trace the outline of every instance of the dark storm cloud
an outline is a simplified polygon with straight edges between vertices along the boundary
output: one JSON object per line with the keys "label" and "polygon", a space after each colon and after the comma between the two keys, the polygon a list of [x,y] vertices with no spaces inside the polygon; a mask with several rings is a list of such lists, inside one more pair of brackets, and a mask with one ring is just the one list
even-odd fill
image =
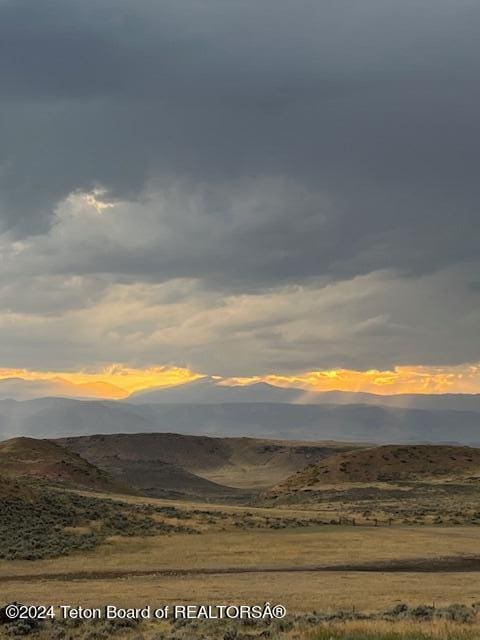
{"label": "dark storm cloud", "polygon": [[[27,366],[35,350],[40,363],[51,357],[58,367],[94,360],[184,361],[205,372],[232,374],[326,366],[384,367],[401,362],[453,363],[478,358],[478,274],[480,123],[480,3],[472,0],[181,0],[83,0],[0,0],[0,233],[0,328],[13,333],[3,357]],[[116,205],[98,212],[88,199],[94,190],[98,199]],[[60,347],[48,356],[30,344],[51,346],[58,339]],[[376,283],[361,305],[355,288],[371,287]],[[448,309],[449,291],[454,291],[454,309]],[[332,286],[338,302],[328,304]]]}
{"label": "dark storm cloud", "polygon": [[[70,192],[102,185],[110,198],[136,200],[149,182],[176,175],[194,190],[199,183],[227,187],[218,206],[229,210],[228,184],[259,176],[285,177],[310,193],[262,217],[262,211],[241,211],[243,218],[229,228],[223,240],[230,256],[231,274],[205,236],[190,269],[201,276],[203,255],[206,277],[234,278],[242,269],[251,287],[259,279],[273,282],[326,274],[342,277],[387,267],[421,273],[477,255],[479,127],[480,4],[466,1],[404,2],[383,1],[217,2],[89,2],[18,0],[0,3],[0,90],[1,94],[0,207],[5,226],[20,234],[47,230],[56,204]],[[182,211],[173,211],[170,225],[182,231]],[[213,202],[211,216],[205,215],[205,228],[222,216]],[[331,199],[329,209],[315,208],[319,193]],[[148,271],[170,266],[147,262],[138,268]],[[249,269],[244,261],[246,245],[253,258]],[[188,271],[189,255],[183,255],[182,271]]]}

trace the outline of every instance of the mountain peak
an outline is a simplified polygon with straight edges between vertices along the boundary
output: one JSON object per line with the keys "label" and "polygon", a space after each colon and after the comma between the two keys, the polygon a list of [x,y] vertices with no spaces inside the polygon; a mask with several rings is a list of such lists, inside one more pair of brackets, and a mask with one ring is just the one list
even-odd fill
{"label": "mountain peak", "polygon": [[264,381],[260,381],[247,385],[230,385],[223,383],[221,379],[207,376],[175,387],[165,387],[145,390],[132,394],[126,401],[136,403],[207,404],[220,404],[241,402],[268,403],[288,403],[295,402],[304,393],[300,390],[276,387]]}

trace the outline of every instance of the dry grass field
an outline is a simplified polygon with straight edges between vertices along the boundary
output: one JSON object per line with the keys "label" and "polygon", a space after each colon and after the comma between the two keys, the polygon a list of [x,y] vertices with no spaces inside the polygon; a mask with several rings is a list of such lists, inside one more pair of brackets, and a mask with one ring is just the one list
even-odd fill
{"label": "dry grass field", "polygon": [[[413,606],[427,604],[443,607],[458,601],[469,606],[480,600],[478,585],[478,528],[474,526],[370,526],[320,525],[315,523],[317,510],[276,508],[251,508],[191,503],[175,504],[181,521],[198,529],[200,533],[173,533],[143,537],[113,535],[94,549],[33,562],[22,560],[0,562],[0,575],[3,599],[7,601],[17,600],[32,603],[78,604],[84,606],[99,606],[107,603],[133,607],[158,604],[281,603],[292,613],[318,611],[359,610],[369,612],[379,611],[403,602]],[[143,498],[140,503],[172,508],[172,502]],[[286,519],[300,519],[304,525],[272,528]],[[128,504],[140,500],[131,496],[116,496]]]}
{"label": "dry grass field", "polygon": [[136,607],[167,604],[262,604],[266,602],[285,605],[290,612],[353,610],[377,611],[402,602],[413,605],[432,604],[442,606],[459,602],[470,605],[478,601],[478,573],[413,573],[315,572],[307,570],[293,573],[289,572],[244,574],[155,575],[106,578],[90,577],[83,579],[67,575],[55,579],[39,577],[2,581],[2,596],[5,601],[16,601],[39,603],[72,604],[92,607],[107,604]]}
{"label": "dry grass field", "polygon": [[[41,640],[95,640],[112,637],[139,640],[254,640],[262,638],[293,640],[377,640],[466,639],[480,638],[479,541],[480,489],[473,477],[451,477],[323,483],[296,490],[264,492],[245,505],[151,498],[128,494],[103,493],[11,480],[3,484],[2,495],[8,511],[2,513],[7,543],[34,536],[32,542],[0,560],[1,601],[96,607],[112,604],[121,607],[235,604],[283,604],[290,615],[285,621],[250,626],[230,621],[148,622],[130,625],[103,623],[56,624],[29,628],[0,624],[0,638],[27,633]],[[36,550],[34,542],[41,529],[48,549]],[[387,612],[399,609],[393,617]]]}
{"label": "dry grass field", "polygon": [[25,560],[0,561],[0,577],[4,586],[8,577],[54,575],[99,575],[103,573],[128,576],[143,572],[155,573],[178,572],[213,572],[275,570],[316,570],[348,566],[352,571],[357,566],[380,564],[380,568],[389,571],[389,564],[397,561],[429,561],[433,564],[443,558],[473,558],[478,552],[478,529],[474,527],[368,527],[316,526],[275,530],[265,529],[252,530],[218,529],[212,526],[212,530],[197,535],[180,533],[143,537],[112,537],[94,550],[33,562]]}

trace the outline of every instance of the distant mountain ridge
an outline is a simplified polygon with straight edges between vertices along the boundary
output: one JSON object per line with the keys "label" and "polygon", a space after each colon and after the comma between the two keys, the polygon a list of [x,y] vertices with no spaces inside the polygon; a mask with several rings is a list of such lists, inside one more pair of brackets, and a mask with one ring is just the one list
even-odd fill
{"label": "distant mountain ridge", "polygon": [[167,404],[211,404],[250,403],[322,404],[356,404],[379,405],[399,408],[472,411],[480,411],[480,394],[413,394],[381,395],[363,392],[331,391],[311,391],[288,387],[278,387],[262,381],[248,385],[228,386],[210,376],[172,387],[162,387],[144,390],[132,394],[124,401],[134,404],[158,403]]}
{"label": "distant mountain ridge", "polygon": [[305,392],[300,402],[307,404],[356,404],[379,405],[388,407],[410,409],[465,411],[480,411],[480,394],[420,394],[403,394],[383,395],[361,392],[331,391],[324,392]]}
{"label": "distant mountain ridge", "polygon": [[0,401],[0,439],[22,435],[51,438],[75,435],[126,433],[170,432],[190,435],[245,436],[261,438],[322,441],[329,440],[377,444],[398,443],[447,443],[480,444],[480,412],[418,409],[405,409],[373,405],[311,405],[276,403],[167,404],[163,403],[137,405],[123,402],[45,398],[20,402],[9,400]]}
{"label": "distant mountain ridge", "polygon": [[480,394],[411,394],[383,395],[361,392],[333,391],[310,391],[289,387],[280,387],[264,382],[234,386],[226,385],[222,379],[205,376],[190,382],[170,387],[147,388],[128,395],[126,391],[107,382],[91,382],[75,384],[61,378],[37,380],[28,380],[20,378],[0,379],[0,399],[25,400],[48,398],[63,398],[108,400],[118,400],[130,404],[226,404],[241,403],[300,404],[323,405],[327,404],[342,405],[375,405],[403,409],[480,411]]}
{"label": "distant mountain ridge", "polygon": [[125,401],[136,404],[155,403],[178,404],[218,404],[242,402],[255,403],[296,403],[304,395],[304,391],[298,389],[277,387],[264,382],[259,382],[248,385],[241,385],[231,386],[224,384],[219,380],[209,377],[205,377],[190,382],[172,387],[161,387],[139,391],[130,395]]}

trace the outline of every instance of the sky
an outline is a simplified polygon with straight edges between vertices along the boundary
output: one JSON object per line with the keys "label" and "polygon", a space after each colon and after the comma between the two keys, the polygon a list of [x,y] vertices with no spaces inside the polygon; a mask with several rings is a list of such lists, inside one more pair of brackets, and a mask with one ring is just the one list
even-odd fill
{"label": "sky", "polygon": [[480,2],[474,0],[140,0],[0,0],[0,376],[49,377],[117,381],[112,371],[121,371],[125,389],[186,381],[202,374],[238,381],[265,379],[279,384],[340,385],[360,390],[480,392],[480,227],[478,170],[480,151]]}

